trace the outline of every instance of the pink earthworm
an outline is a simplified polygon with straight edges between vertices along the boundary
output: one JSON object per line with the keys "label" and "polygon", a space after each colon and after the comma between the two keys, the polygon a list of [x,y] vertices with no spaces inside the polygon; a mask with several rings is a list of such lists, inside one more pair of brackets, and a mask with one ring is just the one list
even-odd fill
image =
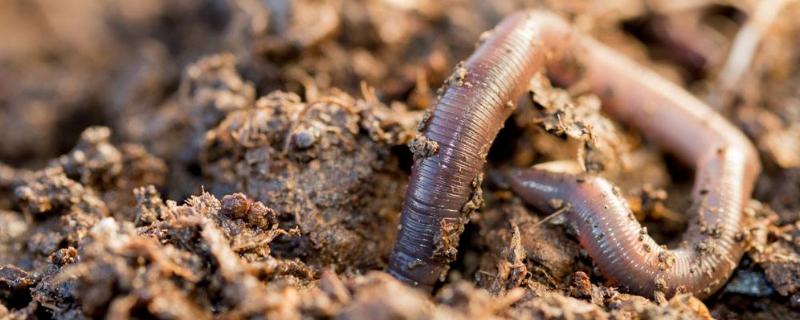
{"label": "pink earthworm", "polygon": [[550,199],[559,199],[571,207],[566,216],[577,228],[579,241],[603,274],[613,282],[633,293],[649,296],[661,292],[668,296],[683,291],[707,298],[725,283],[744,252],[742,237],[743,207],[748,201],[760,168],[757,152],[744,135],[709,107],[679,87],[587,36],[573,30],[569,23],[554,14],[541,11],[526,11],[509,16],[493,30],[468,60],[456,68],[432,112],[426,115],[420,125],[421,133],[410,145],[416,157],[402,213],[399,233],[390,259],[389,272],[407,283],[429,290],[445,274],[456,255],[458,239],[469,214],[482,204],[480,184],[488,150],[504,122],[513,110],[514,101],[525,91],[532,75],[547,69],[552,77],[560,82],[573,83],[577,81],[599,95],[603,102],[603,110],[622,122],[639,130],[648,138],[696,169],[693,196],[697,212],[684,236],[680,248],[669,250],[657,245],[632,216],[625,202],[613,186],[601,177],[551,172],[539,169],[517,169],[510,174],[512,188],[525,200],[541,210],[551,210]]}

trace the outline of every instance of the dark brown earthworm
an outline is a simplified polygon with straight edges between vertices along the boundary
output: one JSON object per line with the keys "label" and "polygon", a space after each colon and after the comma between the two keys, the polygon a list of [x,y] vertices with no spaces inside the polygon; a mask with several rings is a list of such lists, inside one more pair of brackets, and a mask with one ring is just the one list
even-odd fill
{"label": "dark brown earthworm", "polygon": [[446,270],[455,255],[455,247],[467,213],[480,204],[479,182],[487,150],[510,112],[512,103],[524,90],[532,74],[543,70],[546,64],[553,78],[567,82],[580,80],[603,99],[603,109],[621,121],[642,131],[644,135],[696,168],[694,197],[698,202],[698,213],[685,234],[685,245],[675,250],[661,249],[643,230],[612,186],[602,178],[570,175],[539,170],[520,170],[512,174],[512,186],[524,199],[545,210],[551,210],[548,200],[558,198],[573,206],[568,216],[578,229],[580,241],[605,276],[633,292],[652,297],[656,289],[670,296],[680,289],[705,298],[724,283],[743,253],[740,237],[743,205],[747,202],[760,167],[756,153],[747,139],[723,118],[687,92],[590,38],[572,30],[568,23],[553,14],[537,11],[514,14],[499,24],[492,34],[456,72],[432,113],[422,124],[423,133],[412,145],[418,158],[415,163],[402,214],[401,227],[390,263],[390,272],[400,280],[429,289]]}
{"label": "dark brown earthworm", "polygon": [[498,26],[491,35],[465,63],[459,65],[448,82],[433,112],[425,116],[420,126],[423,132],[411,145],[416,157],[405,199],[398,236],[390,261],[390,274],[408,283],[430,290],[436,280],[445,274],[450,262],[455,258],[458,241],[468,214],[481,204],[479,190],[484,162],[490,146],[506,118],[510,115],[516,98],[523,93],[530,78],[544,63],[544,53],[531,54],[531,48],[539,47],[542,42],[555,43],[555,39],[539,39],[538,34],[548,35],[554,33],[541,31],[549,24],[531,23],[532,19],[523,15],[514,15]]}

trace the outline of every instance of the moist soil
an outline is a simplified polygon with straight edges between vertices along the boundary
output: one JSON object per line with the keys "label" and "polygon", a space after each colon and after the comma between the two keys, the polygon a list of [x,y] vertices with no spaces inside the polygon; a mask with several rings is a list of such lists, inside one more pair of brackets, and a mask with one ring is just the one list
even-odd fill
{"label": "moist soil", "polygon": [[[0,318],[20,319],[151,318],[167,319],[310,318],[376,319],[439,318],[590,319],[800,318],[800,47],[798,43],[800,5],[788,5],[765,23],[754,54],[737,78],[727,77],[725,64],[739,33],[755,15],[756,2],[701,0],[678,4],[667,1],[541,1],[239,0],[43,1],[11,0],[0,3],[0,311]],[[704,302],[685,294],[654,301],[620,291],[597,272],[566,221],[524,205],[508,188],[500,170],[557,160],[576,160],[583,170],[603,175],[621,188],[636,216],[662,244],[677,244],[686,225],[693,171],[643,137],[602,113],[600,100],[577,85],[564,89],[538,74],[491,148],[481,187],[476,185],[476,208],[458,241],[456,261],[432,295],[404,285],[385,273],[414,157],[436,150],[435,142],[414,139],[436,101],[437,89],[450,77],[458,77],[458,64],[472,52],[484,32],[510,13],[527,8],[542,8],[558,13],[580,29],[694,93],[740,128],[758,148],[764,169],[747,209],[749,250],[724,288]]]}

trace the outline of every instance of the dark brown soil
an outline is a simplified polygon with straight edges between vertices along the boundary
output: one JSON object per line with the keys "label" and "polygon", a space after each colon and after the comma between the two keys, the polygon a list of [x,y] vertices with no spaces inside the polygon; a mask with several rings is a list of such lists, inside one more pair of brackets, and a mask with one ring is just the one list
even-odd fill
{"label": "dark brown soil", "polygon": [[[737,33],[754,11],[754,1],[699,0],[683,6],[667,1],[547,1],[237,0],[45,1],[11,0],[0,3],[0,291],[0,318],[25,319],[143,318],[186,319],[286,318],[400,319],[447,318],[592,319],[711,318],[800,318],[800,48],[797,44],[799,5],[788,5],[769,24],[751,63],[731,88],[722,86],[719,77]],[[384,273],[394,239],[413,157],[435,152],[436,144],[414,139],[417,127],[436,98],[436,90],[475,47],[482,33],[509,13],[525,8],[546,8],[563,15],[581,29],[686,87],[740,127],[759,149],[764,168],[750,207],[750,250],[725,288],[705,302],[685,294],[657,302],[618,291],[601,277],[577,241],[570,225],[557,217],[540,223],[550,213],[533,210],[512,194],[497,169],[556,160],[578,160],[582,169],[605,175],[624,191],[637,217],[661,243],[674,242],[685,227],[692,172],[634,132],[602,114],[598,97],[584,94],[580,86],[560,88],[541,75],[530,82],[536,93],[522,99],[491,150],[478,205],[458,243],[457,260],[432,296],[405,286]]]}

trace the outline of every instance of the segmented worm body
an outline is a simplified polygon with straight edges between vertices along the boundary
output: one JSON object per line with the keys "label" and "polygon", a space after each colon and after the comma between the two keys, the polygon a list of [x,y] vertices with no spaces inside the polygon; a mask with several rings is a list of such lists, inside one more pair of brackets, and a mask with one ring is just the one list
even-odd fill
{"label": "segmented worm body", "polygon": [[697,212],[684,236],[684,245],[674,250],[663,249],[649,237],[632,215],[624,200],[606,180],[593,176],[578,176],[535,169],[517,170],[510,175],[513,189],[524,199],[542,210],[551,210],[550,199],[560,199],[572,207],[567,217],[577,227],[579,240],[604,275],[629,291],[647,296],[659,291],[669,296],[678,291],[690,292],[701,297],[710,295],[723,285],[743,254],[741,226],[743,207],[748,200],[760,167],[755,150],[743,134],[703,103],[685,91],[590,38],[572,30],[567,21],[546,12],[530,11],[513,15],[504,20],[466,62],[458,67],[430,116],[421,123],[422,135],[412,144],[416,157],[401,219],[401,228],[390,261],[390,273],[408,283],[429,289],[446,271],[455,254],[457,243],[468,213],[480,205],[480,178],[488,149],[502,125],[513,109],[513,103],[525,90],[532,75],[547,68],[553,78],[562,82],[580,81],[601,97],[604,110],[617,119],[642,131],[644,135],[696,168],[693,196]]}

